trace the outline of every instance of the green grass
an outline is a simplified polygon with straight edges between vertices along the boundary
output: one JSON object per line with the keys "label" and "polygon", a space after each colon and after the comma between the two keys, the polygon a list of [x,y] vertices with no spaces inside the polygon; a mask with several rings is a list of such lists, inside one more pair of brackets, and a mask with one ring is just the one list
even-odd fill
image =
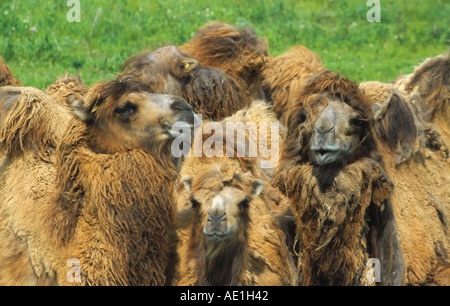
{"label": "green grass", "polygon": [[396,1],[381,0],[381,23],[369,23],[366,18],[367,11],[366,0],[341,1],[337,0],[280,1],[270,0],[259,1],[229,0],[165,0],[129,1],[81,0],[81,23],[68,23],[66,16],[69,9],[66,0],[51,0],[33,1],[3,0],[0,4],[0,52],[17,77],[27,85],[44,89],[65,71],[79,74],[84,82],[89,85],[103,79],[111,79],[119,70],[121,65],[129,56],[146,49],[153,49],[169,44],[181,45],[191,38],[194,32],[209,21],[220,20],[237,26],[252,26],[258,35],[267,38],[271,55],[275,56],[281,54],[291,46],[301,44],[318,53],[328,68],[356,81],[373,80],[390,81],[400,74],[412,72],[413,67],[425,59],[448,51],[450,44],[450,2],[446,0],[425,1],[411,0]]}

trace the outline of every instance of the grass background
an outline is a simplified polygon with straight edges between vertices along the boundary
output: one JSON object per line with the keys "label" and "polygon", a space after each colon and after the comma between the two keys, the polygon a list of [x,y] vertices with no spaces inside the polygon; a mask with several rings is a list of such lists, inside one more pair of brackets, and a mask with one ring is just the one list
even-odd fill
{"label": "grass background", "polygon": [[167,0],[127,1],[81,0],[81,22],[69,23],[66,16],[71,7],[67,7],[67,0],[43,0],[39,1],[1,0],[0,5],[0,53],[19,79],[26,85],[44,89],[66,71],[79,74],[84,82],[89,85],[100,80],[113,78],[123,62],[130,56],[145,49],[154,49],[169,44],[180,45],[192,38],[193,33],[208,21],[221,20],[233,25],[253,27],[258,35],[266,38],[269,44],[269,53],[274,56],[281,54],[291,46],[301,44],[318,53],[322,58],[327,68],[336,71],[357,82],[368,80],[390,81],[400,74],[412,72],[413,67],[425,59],[448,51],[450,44],[450,0],[423,1],[415,0],[381,0],[381,23],[367,22],[366,15],[369,8],[366,0],[300,0],[288,1],[266,0],[262,1],[228,0]]}

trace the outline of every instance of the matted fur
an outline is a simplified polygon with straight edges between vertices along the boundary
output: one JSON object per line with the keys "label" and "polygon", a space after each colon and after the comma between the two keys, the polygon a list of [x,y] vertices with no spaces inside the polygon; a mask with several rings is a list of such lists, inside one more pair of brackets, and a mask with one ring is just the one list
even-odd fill
{"label": "matted fur", "polygon": [[184,83],[180,94],[187,102],[193,106],[195,111],[203,115],[205,119],[216,120],[221,120],[232,115],[237,111],[248,105],[249,101],[237,83],[229,76],[218,69],[203,67],[198,67],[194,72],[193,76],[190,82]]}
{"label": "matted fur", "polygon": [[53,252],[54,234],[62,232],[66,224],[55,201],[57,197],[56,174],[57,149],[71,116],[68,110],[37,89],[26,87],[5,87],[0,90],[0,132],[2,136],[0,158],[0,285],[48,285],[57,283],[57,277],[53,266],[55,262],[55,255],[59,252]]}
{"label": "matted fur", "polygon": [[285,123],[287,112],[292,102],[294,97],[298,92],[306,79],[323,70],[324,66],[319,55],[303,46],[297,46],[291,48],[285,53],[270,59],[262,72],[262,87],[268,100],[273,103],[273,110],[281,121]]}
{"label": "matted fur", "polygon": [[223,22],[215,21],[207,24],[197,31],[193,39],[182,46],[179,49],[194,57],[202,66],[213,67],[222,70],[236,80],[244,92],[246,96],[252,99],[260,99],[264,98],[264,94],[261,88],[261,73],[269,59],[267,43],[257,36],[252,28],[237,28]]}
{"label": "matted fur", "polygon": [[[380,154],[367,152],[370,159],[360,158],[344,167],[336,176],[337,180],[332,186],[342,190],[334,197],[322,192],[315,181],[317,177],[309,164],[308,147],[311,124],[315,115],[310,115],[311,110],[318,112],[321,108],[308,108],[309,103],[300,103],[314,96],[313,90],[310,95],[303,93],[302,98],[294,107],[290,116],[290,131],[282,155],[279,170],[273,182],[289,195],[293,203],[303,208],[299,211],[306,212],[316,206],[310,207],[301,202],[309,201],[326,203],[330,210],[317,206],[318,212],[332,213],[334,206],[330,204],[347,194],[350,187],[373,180],[369,165],[374,165],[381,170],[385,178],[382,185],[372,184],[372,202],[376,203],[381,201],[374,201],[374,194],[379,194],[378,199],[388,198],[382,206],[370,204],[365,212],[372,220],[359,229],[367,227],[363,232],[368,231],[364,238],[356,236],[360,244],[364,241],[369,255],[381,259],[383,271],[397,271],[390,276],[391,280],[382,278],[383,283],[407,284],[416,285],[434,281],[433,276],[439,277],[438,271],[449,264],[448,249],[449,243],[448,228],[449,194],[448,188],[439,187],[450,183],[447,157],[440,151],[432,151],[426,146],[419,146],[399,165],[392,156],[387,143],[382,141],[371,148],[383,154],[376,158]],[[400,114],[407,115],[415,109],[410,99],[403,100],[404,94],[393,89],[391,85],[368,82],[361,87],[369,100],[390,106],[375,110],[374,116],[379,116],[377,120],[400,120],[391,140],[405,133],[420,132],[420,118],[414,117],[394,118]],[[324,275],[328,268],[337,267],[337,262],[326,265],[318,265],[314,273],[318,271]],[[382,232],[385,213],[390,211],[392,216],[387,219],[391,226],[384,235]],[[349,174],[349,169],[353,169],[351,173],[364,173],[365,180],[359,180],[357,175],[351,175],[348,180],[338,180]],[[354,283],[359,283],[362,268],[359,264],[354,271]],[[322,280],[311,278],[313,282],[335,283],[338,279],[324,277]],[[306,230],[300,231],[298,236],[307,235],[309,226],[300,217],[308,215],[304,214],[296,217],[306,226]],[[361,264],[368,256],[354,257],[347,254],[351,264],[357,257]],[[388,129],[378,130],[378,135],[384,132],[390,138]],[[387,242],[392,235],[398,237],[398,241]],[[398,107],[403,101],[409,109]],[[334,258],[338,262],[341,258],[339,253]],[[424,135],[431,135],[431,131],[424,131]],[[415,124],[415,129],[409,130],[411,124]],[[316,253],[328,246],[324,244]],[[364,254],[358,249],[354,254]],[[330,244],[340,242],[332,239]],[[320,86],[311,86],[316,91]],[[356,200],[352,192],[351,201]],[[392,251],[390,256],[384,249]],[[314,270],[307,264],[306,269]],[[369,110],[367,117],[373,116]],[[306,237],[307,241],[312,241],[311,237]],[[400,99],[391,99],[396,95]],[[371,104],[363,103],[367,108]],[[298,211],[293,206],[294,214]],[[374,162],[383,160],[382,164]],[[306,260],[300,256],[299,261]],[[383,270],[387,262],[388,268]],[[390,178],[395,188],[389,182]],[[378,220],[374,225],[373,220]]]}
{"label": "matted fur", "polygon": [[55,101],[43,93],[39,90],[29,87],[4,87],[0,89],[0,104],[2,107],[0,114],[0,148],[7,154],[18,156],[29,150],[33,150],[39,153],[42,158],[49,159],[51,154],[47,150],[54,150],[59,143],[59,138],[62,134],[67,123],[67,115],[64,113],[60,115],[61,108],[57,105]]}
{"label": "matted fur", "polygon": [[[398,231],[399,240],[405,267],[403,278],[405,284],[413,285],[428,284],[442,284],[440,270],[445,271],[450,264],[449,254],[448,215],[450,211],[450,193],[448,189],[442,187],[450,184],[450,165],[448,161],[448,150],[445,124],[441,123],[439,118],[435,118],[432,123],[424,120],[421,105],[422,96],[420,92],[414,90],[409,93],[395,88],[398,84],[389,84],[373,81],[361,83],[360,87],[368,96],[371,100],[382,104],[382,112],[378,114],[381,124],[393,125],[385,130],[389,140],[399,139],[402,156],[400,165],[398,159],[393,157],[388,143],[382,139],[384,166],[395,187],[391,197],[392,208]],[[402,136],[417,132],[416,143],[406,141]],[[404,150],[405,146],[415,149],[409,154]],[[410,111],[414,114],[414,119],[409,115]],[[404,107],[398,107],[402,102]],[[409,109],[405,109],[405,104]]]}
{"label": "matted fur", "polygon": [[60,154],[60,163],[58,176],[62,194],[61,200],[64,209],[73,211],[67,214],[72,216],[72,232],[64,253],[67,258],[78,258],[82,264],[81,284],[92,285],[163,285],[165,281],[165,272],[169,254],[169,235],[175,224],[175,201],[169,196],[173,191],[173,182],[177,179],[174,167],[169,168],[158,159],[141,150],[136,150],[111,154],[96,154],[88,148],[87,134],[75,121],[63,141]]}
{"label": "matted fur", "polygon": [[[330,71],[322,71],[306,81],[294,99],[294,103],[288,112],[288,135],[282,150],[280,165],[272,183],[288,195],[291,201],[291,207],[297,222],[296,246],[299,255],[298,262],[300,283],[304,285],[366,285],[365,272],[367,259],[376,254],[382,246],[378,245],[378,237],[384,237],[383,230],[385,221],[383,211],[390,211],[389,198],[393,187],[391,182],[384,171],[378,151],[378,144],[372,122],[373,113],[371,104],[358,88],[357,84]],[[314,166],[311,161],[310,153],[310,143],[315,120],[327,104],[327,99],[337,99],[349,105],[360,115],[362,120],[359,132],[360,145],[342,164],[324,169]],[[398,258],[386,258],[387,264],[394,264]],[[367,220],[369,216],[377,219],[368,225]],[[388,249],[395,249],[397,245],[390,245]],[[325,177],[322,171],[328,171]]]}
{"label": "matted fur", "polygon": [[83,100],[83,99],[89,90],[89,87],[83,83],[78,75],[71,75],[67,72],[60,77],[52,84],[46,89],[45,93],[54,99],[60,104],[65,106],[72,107],[73,102],[77,100]]}
{"label": "matted fur", "polygon": [[[32,105],[20,96],[13,101],[14,109],[23,109],[13,122],[33,122],[28,131],[42,127],[57,128],[53,123],[52,115],[63,129],[53,138],[58,146],[55,153],[54,147],[48,160],[44,160],[34,151],[45,149],[43,144],[36,145],[26,137],[34,136],[31,132],[24,135],[20,147],[9,145],[11,149],[7,155],[0,155],[0,268],[0,285],[164,285],[166,278],[166,267],[169,256],[169,236],[175,225],[176,204],[172,195],[177,175],[171,156],[158,156],[138,148],[108,154],[98,153],[92,150],[92,136],[88,130],[89,124],[73,117],[67,109],[43,94],[33,92]],[[114,103],[118,96],[136,88],[125,87],[115,88],[113,83],[97,98],[86,100],[84,107],[92,110],[104,103]],[[71,271],[71,258],[80,262],[80,281],[69,278],[74,275]],[[10,137],[9,132],[2,127],[1,132]],[[39,105],[39,113],[32,110]],[[36,97],[47,97],[51,102]],[[111,94],[115,97],[106,97],[102,94]],[[46,142],[47,147],[52,147],[51,143]],[[5,118],[3,113],[0,122]]]}
{"label": "matted fur", "polygon": [[361,285],[368,284],[365,273],[367,260],[371,257],[375,256],[376,250],[370,239],[371,229],[367,222],[371,205],[375,205],[378,209],[389,196],[392,188],[392,184],[379,164],[370,159],[364,158],[346,166],[339,171],[332,186],[325,191],[322,190],[321,183],[315,173],[315,169],[308,164],[300,165],[291,168],[283,174],[283,182],[278,182],[286,186],[286,192],[291,198],[291,207],[297,222],[297,233],[295,246],[299,255],[298,264],[301,285]]}
{"label": "matted fur", "polygon": [[0,58],[0,87],[3,86],[22,86],[21,81],[14,77],[14,76],[11,70],[7,65],[1,55]]}
{"label": "matted fur", "polygon": [[[180,261],[175,274],[174,285],[296,285],[296,275],[295,266],[287,247],[286,238],[274,213],[270,208],[269,197],[266,193],[252,200],[247,214],[240,216],[243,218],[237,242],[229,245],[216,246],[218,250],[208,250],[204,243],[205,238],[196,212],[190,212],[190,217],[182,216],[189,219],[188,224],[178,230],[179,239],[178,254]],[[223,184],[237,188],[250,194],[251,190],[248,184],[249,174],[242,171],[238,162],[230,160],[219,162],[211,160],[208,166],[203,164],[201,168],[197,166],[195,170],[198,174],[193,177],[193,190],[201,188],[215,188],[219,191]],[[222,172],[217,176],[212,174],[207,170],[216,167]],[[241,176],[243,183],[234,178]],[[223,249],[223,253],[217,251]]]}

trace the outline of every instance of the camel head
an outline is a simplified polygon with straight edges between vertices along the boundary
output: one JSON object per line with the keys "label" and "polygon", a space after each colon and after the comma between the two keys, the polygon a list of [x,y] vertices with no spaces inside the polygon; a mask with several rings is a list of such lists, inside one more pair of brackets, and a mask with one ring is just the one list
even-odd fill
{"label": "camel head", "polygon": [[199,65],[195,59],[188,55],[179,51],[175,46],[167,46],[151,52],[145,52],[134,55],[124,63],[120,77],[125,77],[138,81],[147,85],[150,93],[177,95],[183,97],[190,104],[194,107],[194,111],[203,114],[206,118],[214,120],[220,120],[224,117],[232,114],[236,111],[244,106],[244,98],[240,88],[236,81],[221,70]]}
{"label": "camel head", "polygon": [[253,178],[248,172],[244,173],[240,171],[233,172],[233,169],[237,169],[237,161],[230,161],[221,164],[215,163],[203,166],[195,177],[188,177],[184,179],[185,187],[189,194],[190,208],[194,216],[194,220],[198,221],[201,228],[205,244],[215,250],[234,245],[243,239],[243,234],[249,221],[249,212],[254,201],[258,197],[262,190],[264,184],[261,180]]}
{"label": "camel head", "polygon": [[193,128],[194,121],[196,116],[191,107],[182,97],[158,94],[150,94],[146,85],[132,80],[122,79],[94,85],[90,90],[83,102],[74,101],[74,112],[80,119],[86,123],[91,145],[96,152],[103,153],[112,153],[138,149],[142,149],[148,152],[153,152],[169,143],[176,137],[180,136],[179,129],[173,127],[175,124],[179,128]]}
{"label": "camel head", "polygon": [[337,164],[344,163],[351,158],[352,154],[360,144],[365,135],[362,133],[362,129],[368,118],[363,118],[360,113],[344,102],[332,97],[328,97],[328,101],[327,105],[320,113],[314,124],[311,145],[311,155],[313,163],[320,167],[332,164]]}
{"label": "camel head", "polygon": [[196,60],[181,52],[175,46],[167,46],[151,52],[145,52],[134,55],[125,62],[122,67],[122,76],[126,75],[147,85],[151,93],[170,94],[179,95],[183,81],[192,76],[194,70],[198,65]]}
{"label": "camel head", "polygon": [[294,98],[292,107],[289,113],[288,124],[291,131],[289,137],[294,155],[309,156],[309,161],[322,172],[331,169],[338,169],[342,166],[353,162],[362,157],[372,157],[376,151],[375,139],[373,135],[373,112],[371,104],[358,88],[358,84],[344,78],[340,78],[339,74],[325,70],[306,80],[301,91]]}

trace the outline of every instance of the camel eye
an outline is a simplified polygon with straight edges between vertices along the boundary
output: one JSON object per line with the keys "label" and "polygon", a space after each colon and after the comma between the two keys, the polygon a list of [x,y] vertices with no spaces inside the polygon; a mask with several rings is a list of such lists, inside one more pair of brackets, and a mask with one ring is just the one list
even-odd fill
{"label": "camel eye", "polygon": [[129,101],[127,101],[124,105],[117,108],[115,110],[116,113],[125,118],[126,118],[135,113],[137,109],[137,105]]}
{"label": "camel eye", "polygon": [[358,118],[351,119],[350,122],[352,126],[359,128],[363,127],[365,121],[361,118],[357,117]]}
{"label": "camel eye", "polygon": [[195,198],[191,197],[190,199],[191,205],[192,203],[192,208],[196,209],[200,207],[201,206],[200,202],[198,202]]}
{"label": "camel eye", "polygon": [[300,111],[298,115],[298,119],[300,124],[305,122],[307,119],[307,112],[305,110],[301,110],[303,111]]}
{"label": "camel eye", "polygon": [[248,209],[249,207],[250,200],[249,198],[245,198],[245,199],[241,201],[238,205],[239,208],[244,209]]}

